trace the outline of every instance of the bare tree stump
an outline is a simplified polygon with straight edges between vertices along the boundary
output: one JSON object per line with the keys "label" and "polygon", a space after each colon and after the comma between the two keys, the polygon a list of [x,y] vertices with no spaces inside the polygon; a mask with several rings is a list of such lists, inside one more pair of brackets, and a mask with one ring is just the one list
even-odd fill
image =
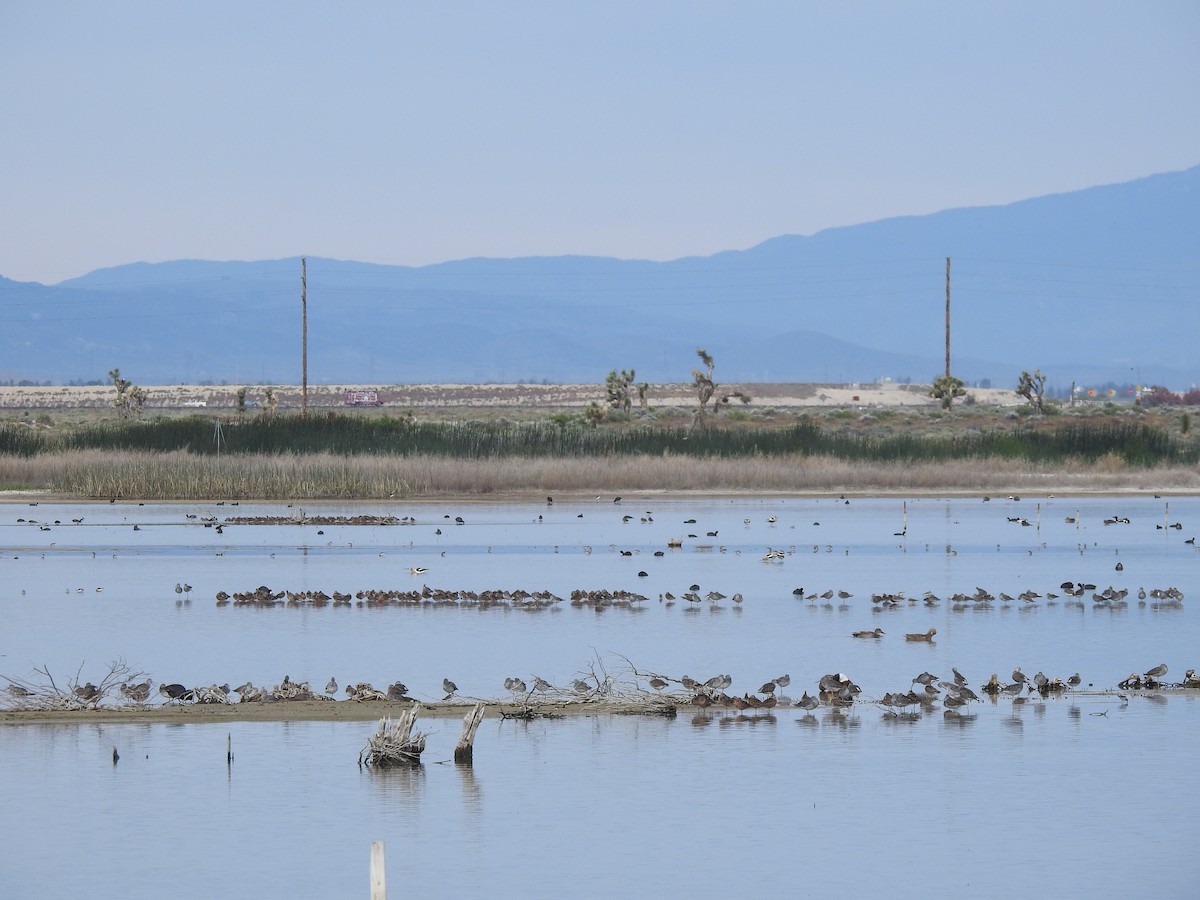
{"label": "bare tree stump", "polygon": [[478,702],[464,718],[462,731],[454,751],[454,762],[469,765],[473,762],[473,743],[476,733],[485,713],[485,705]]}

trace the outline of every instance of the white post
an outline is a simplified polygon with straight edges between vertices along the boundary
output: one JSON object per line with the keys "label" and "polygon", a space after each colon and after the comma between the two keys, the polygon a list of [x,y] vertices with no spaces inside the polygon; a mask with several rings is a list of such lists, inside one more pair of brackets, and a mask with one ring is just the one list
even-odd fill
{"label": "white post", "polygon": [[371,845],[370,870],[371,900],[386,900],[386,880],[384,846],[383,841],[373,841]]}

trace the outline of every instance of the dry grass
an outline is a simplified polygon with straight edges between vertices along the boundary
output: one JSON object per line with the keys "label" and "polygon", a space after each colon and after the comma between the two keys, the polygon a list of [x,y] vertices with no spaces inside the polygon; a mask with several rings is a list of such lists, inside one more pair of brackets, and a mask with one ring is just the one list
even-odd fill
{"label": "dry grass", "polygon": [[1098,465],[1070,464],[1048,468],[1015,461],[977,460],[908,464],[848,462],[827,457],[793,456],[729,459],[664,456],[659,457],[452,459],[435,456],[250,455],[215,458],[187,454],[91,450],[24,457],[0,456],[0,486],[45,490],[83,499],[202,500],[215,498],[281,500],[306,499],[374,499],[531,493],[670,491],[804,493],[837,492],[973,491],[983,493],[1024,492],[1200,491],[1200,474],[1192,467],[1132,467],[1108,456]]}

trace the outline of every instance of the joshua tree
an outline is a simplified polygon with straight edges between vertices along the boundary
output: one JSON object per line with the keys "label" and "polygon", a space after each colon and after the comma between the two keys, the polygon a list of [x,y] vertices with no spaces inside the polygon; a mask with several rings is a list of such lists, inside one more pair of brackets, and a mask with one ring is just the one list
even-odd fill
{"label": "joshua tree", "polygon": [[243,415],[246,411],[246,400],[248,392],[248,388],[243,386],[238,389],[236,393],[236,409],[239,416]]}
{"label": "joshua tree", "polygon": [[644,382],[639,382],[636,387],[639,405],[641,409],[648,409],[647,393],[648,389],[648,383]]}
{"label": "joshua tree", "polygon": [[1040,415],[1046,412],[1044,398],[1044,392],[1047,376],[1035,368],[1032,375],[1027,371],[1022,372],[1015,392],[1029,402]]}
{"label": "joshua tree", "polygon": [[138,414],[142,412],[147,395],[145,391],[138,386],[132,384],[129,380],[122,378],[118,368],[114,368],[108,374],[117,392],[113,402],[122,418],[127,418],[134,414]]}
{"label": "joshua tree", "polygon": [[272,416],[276,413],[278,406],[278,398],[273,388],[268,387],[264,391],[264,395],[265,407],[264,411],[267,416]]}
{"label": "joshua tree", "polygon": [[744,405],[751,401],[750,395],[740,391],[734,391],[717,397],[718,385],[713,378],[715,360],[703,349],[697,349],[696,353],[704,365],[705,370],[695,369],[692,373],[699,402],[699,406],[694,418],[693,426],[704,426],[708,403],[716,397],[713,409],[715,415],[723,405],[727,405],[731,399],[738,398]]}
{"label": "joshua tree", "polygon": [[962,380],[952,375],[947,374],[939,377],[933,382],[929,395],[941,401],[942,408],[947,410],[951,408],[954,399],[965,395],[966,391]]}
{"label": "joshua tree", "polygon": [[618,373],[614,368],[608,375],[605,382],[606,396],[606,404],[613,409],[622,411],[626,413],[630,411],[634,386],[635,370],[622,370]]}

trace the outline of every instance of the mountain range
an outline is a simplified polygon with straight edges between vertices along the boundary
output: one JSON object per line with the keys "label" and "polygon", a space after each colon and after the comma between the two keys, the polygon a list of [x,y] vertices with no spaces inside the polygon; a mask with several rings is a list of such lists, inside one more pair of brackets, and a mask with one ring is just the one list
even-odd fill
{"label": "mountain range", "polygon": [[[750,248],[664,262],[577,256],[463,260],[413,267],[307,257],[308,379],[313,383],[601,382],[611,369],[635,368],[639,381],[689,381],[701,346],[716,359],[716,379],[726,382],[929,382],[945,367],[947,285],[949,281],[951,370],[969,383],[1015,384],[1020,371],[1040,368],[1060,391],[1072,384],[1163,384],[1181,391],[1200,381],[1200,168],[995,206],[964,208],[773,238]],[[101,381],[114,366],[136,383],[299,383],[301,375],[301,259],[235,262],[185,260],[109,267],[54,285],[0,279],[0,381]]]}

